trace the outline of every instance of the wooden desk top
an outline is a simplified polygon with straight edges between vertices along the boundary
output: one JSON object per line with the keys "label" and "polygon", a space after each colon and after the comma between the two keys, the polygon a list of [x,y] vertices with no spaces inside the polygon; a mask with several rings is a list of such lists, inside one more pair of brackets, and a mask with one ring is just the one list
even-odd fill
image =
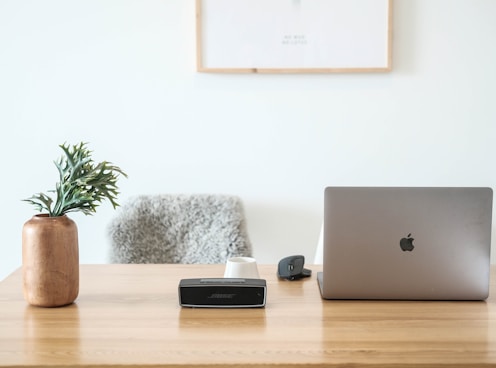
{"label": "wooden desk top", "polygon": [[397,367],[430,366],[469,367],[496,366],[496,267],[492,267],[491,297],[485,302],[335,301],[322,301],[315,278],[318,267],[306,266],[314,271],[311,278],[293,282],[277,280],[275,266],[259,265],[260,276],[268,281],[267,308],[255,309],[195,309],[179,307],[177,289],[180,278],[205,277],[222,277],[224,265],[81,265],[80,296],[72,306],[49,309],[28,306],[22,297],[21,271],[17,271],[0,283],[0,367],[110,366],[114,367],[135,366],[157,367],[202,366],[286,366],[295,365],[337,367]]}

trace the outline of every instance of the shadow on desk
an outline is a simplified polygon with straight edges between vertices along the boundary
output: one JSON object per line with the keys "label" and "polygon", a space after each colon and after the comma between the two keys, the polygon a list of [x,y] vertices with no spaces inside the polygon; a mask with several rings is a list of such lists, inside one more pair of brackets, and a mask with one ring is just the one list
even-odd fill
{"label": "shadow on desk", "polygon": [[63,307],[63,317],[60,316],[61,308],[42,308],[29,305],[26,305],[24,312],[24,336],[20,340],[24,345],[22,350],[26,352],[30,352],[30,359],[36,361],[50,357],[54,363],[58,361],[64,362],[69,356],[75,364],[78,359],[73,352],[80,351],[81,345],[80,312],[77,304],[73,304]]}
{"label": "shadow on desk", "polygon": [[218,330],[226,329],[232,332],[233,323],[237,327],[239,332],[250,332],[248,331],[262,332],[266,326],[266,313],[265,308],[181,308],[179,315],[179,324],[181,328],[195,328],[205,330]]}

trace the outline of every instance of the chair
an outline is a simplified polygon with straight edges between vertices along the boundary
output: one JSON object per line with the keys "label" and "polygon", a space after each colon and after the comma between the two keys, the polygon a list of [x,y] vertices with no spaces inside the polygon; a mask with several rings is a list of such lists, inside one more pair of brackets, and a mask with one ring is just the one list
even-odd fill
{"label": "chair", "polygon": [[131,198],[118,209],[117,213],[108,226],[108,234],[110,241],[110,262],[115,263],[183,263],[187,264],[200,263],[206,264],[225,263],[228,258],[235,256],[251,256],[252,250],[246,228],[241,200],[236,196],[199,194],[187,195],[183,194],[175,195],[142,195]]}

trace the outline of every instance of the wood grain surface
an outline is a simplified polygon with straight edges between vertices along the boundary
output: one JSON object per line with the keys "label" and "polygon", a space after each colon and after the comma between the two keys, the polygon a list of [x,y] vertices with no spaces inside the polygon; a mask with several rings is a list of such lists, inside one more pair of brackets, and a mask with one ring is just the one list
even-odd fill
{"label": "wood grain surface", "polygon": [[359,367],[471,367],[496,366],[496,290],[495,286],[496,268],[492,269],[491,297],[485,302],[333,301],[322,301],[315,276],[320,267],[306,265],[314,271],[311,278],[291,282],[276,279],[276,265],[259,265],[260,277],[267,279],[267,307],[258,309],[203,309],[181,308],[178,304],[178,284],[181,278],[223,277],[224,265],[81,265],[80,296],[73,305],[60,308],[41,308],[28,305],[22,296],[22,274],[20,268],[0,283],[0,367],[164,367],[205,366],[214,367],[239,366],[266,367],[270,366]]}

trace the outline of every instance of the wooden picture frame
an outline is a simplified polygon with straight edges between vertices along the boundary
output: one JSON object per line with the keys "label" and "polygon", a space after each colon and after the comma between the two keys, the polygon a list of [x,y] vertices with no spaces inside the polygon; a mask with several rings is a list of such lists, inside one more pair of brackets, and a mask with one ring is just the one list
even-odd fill
{"label": "wooden picture frame", "polygon": [[197,71],[211,73],[333,73],[356,72],[389,72],[392,68],[392,0],[196,0]]}

